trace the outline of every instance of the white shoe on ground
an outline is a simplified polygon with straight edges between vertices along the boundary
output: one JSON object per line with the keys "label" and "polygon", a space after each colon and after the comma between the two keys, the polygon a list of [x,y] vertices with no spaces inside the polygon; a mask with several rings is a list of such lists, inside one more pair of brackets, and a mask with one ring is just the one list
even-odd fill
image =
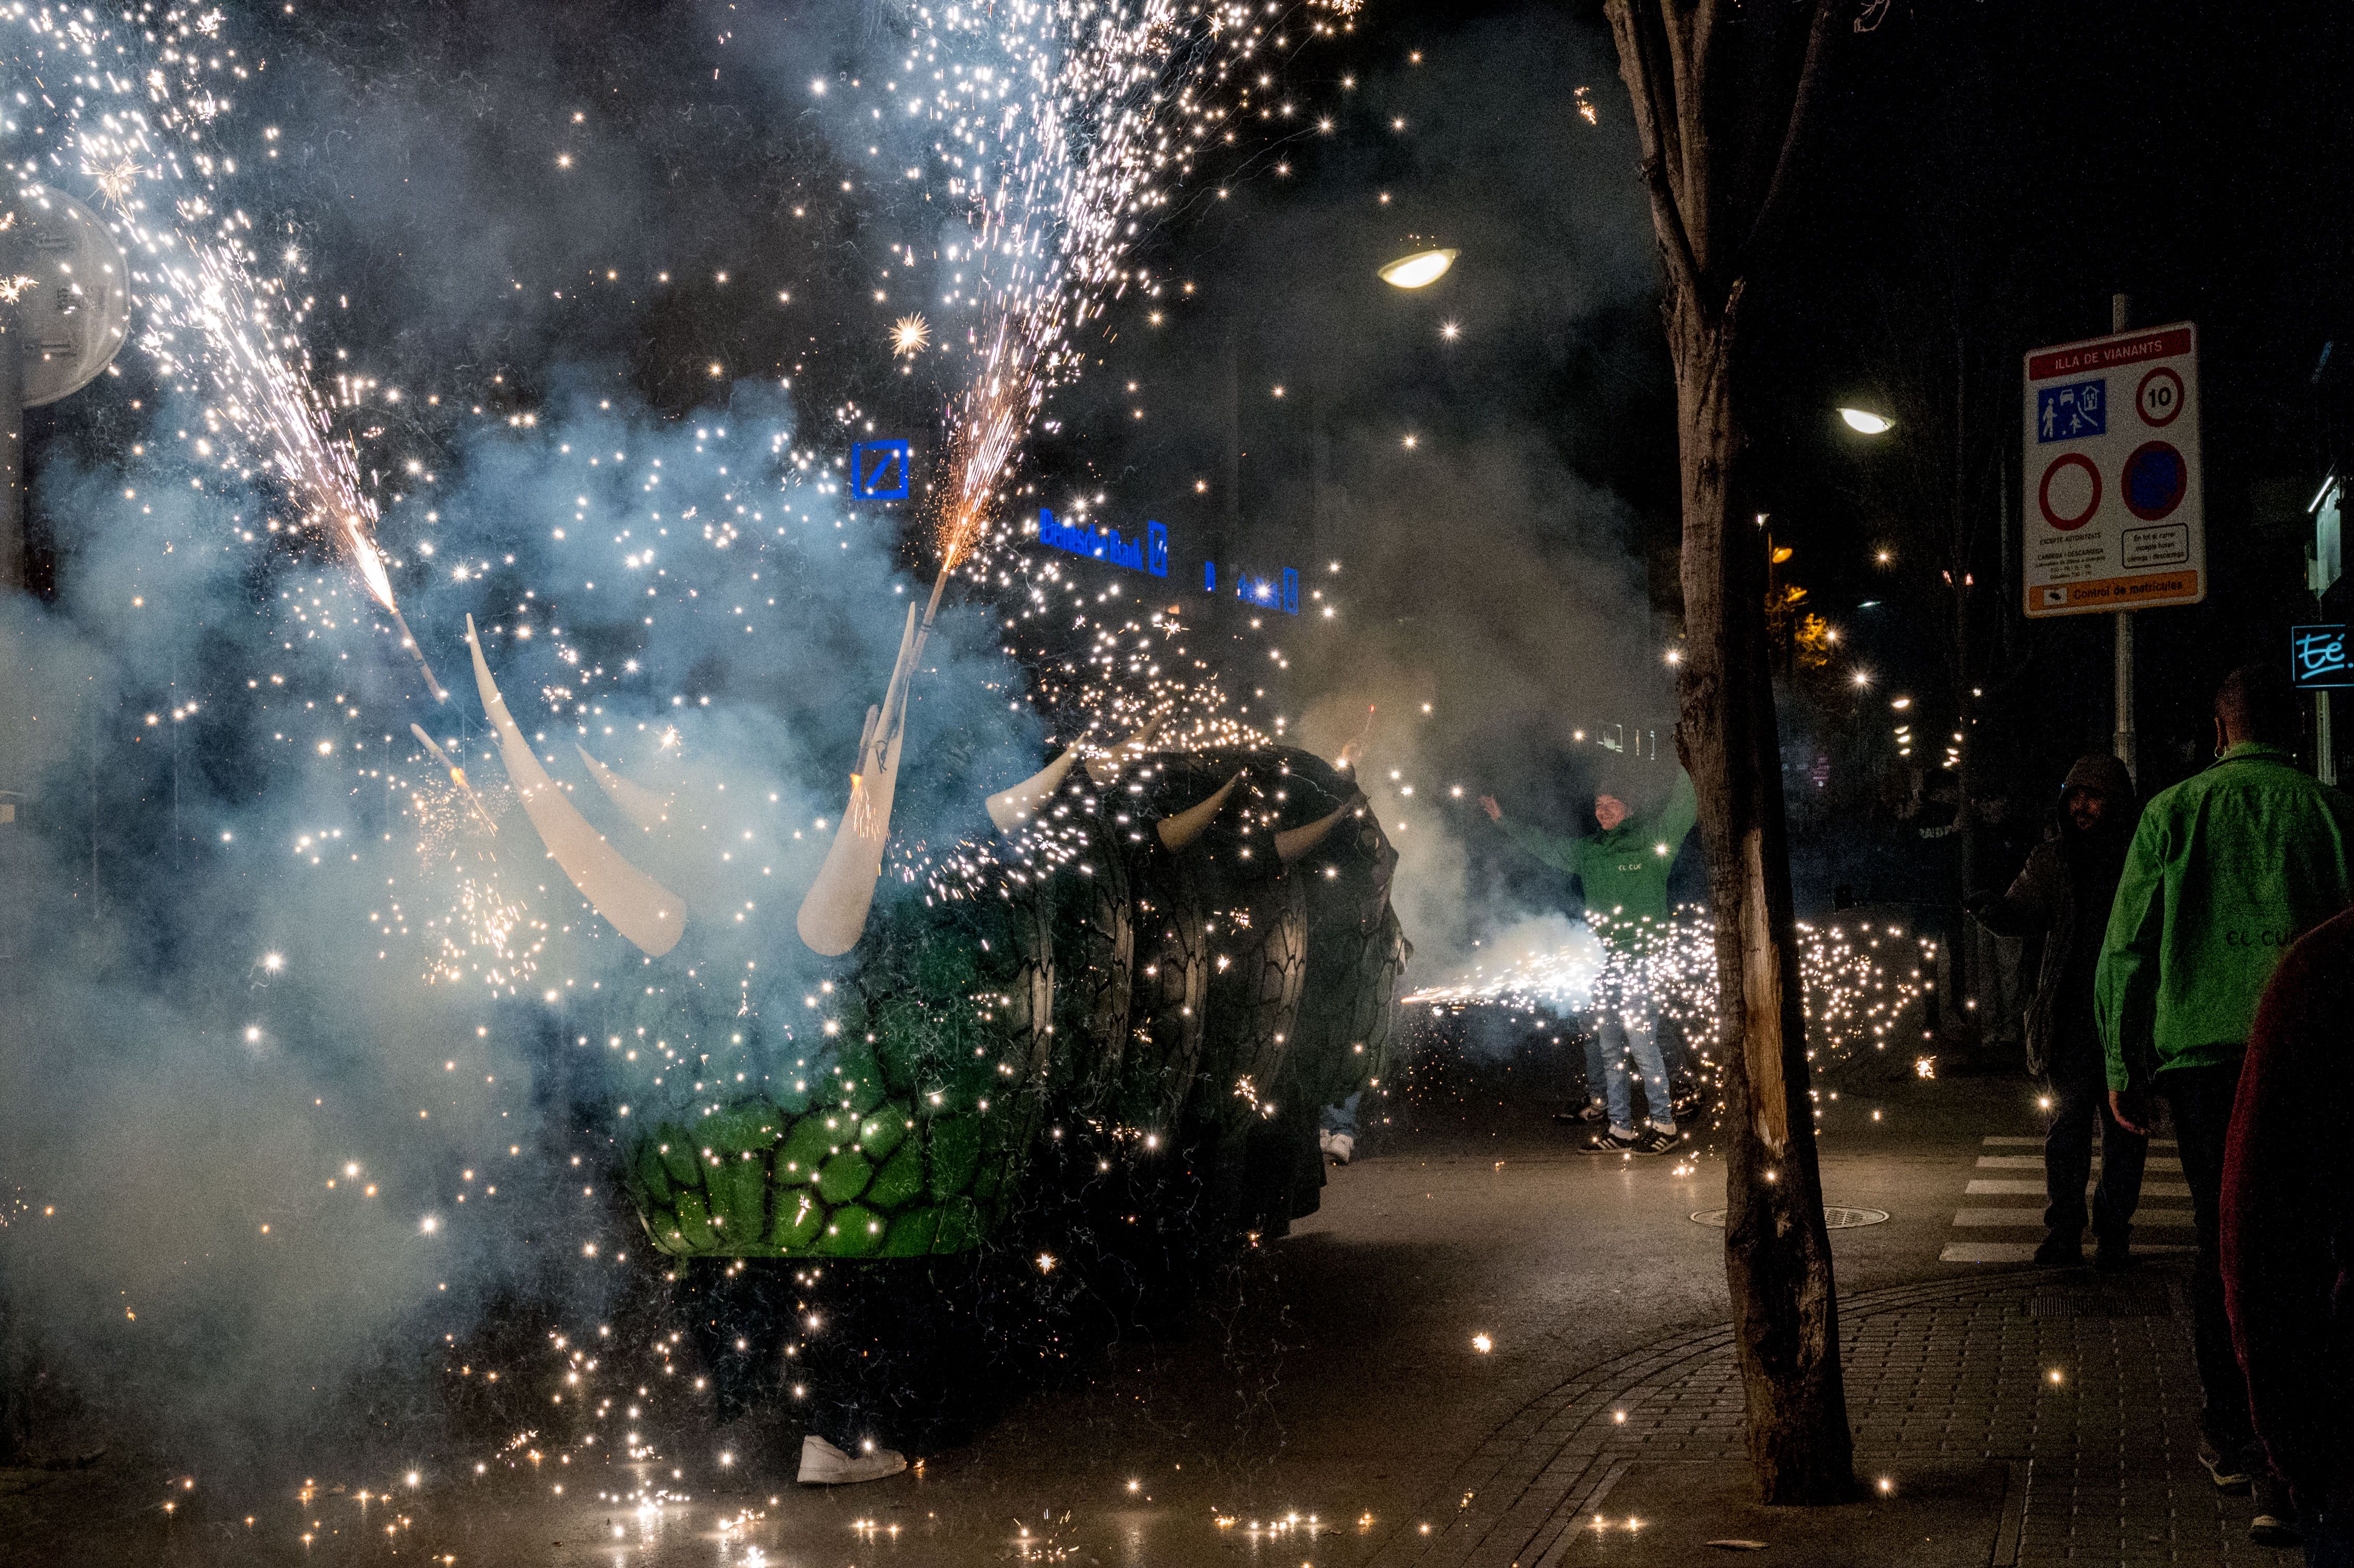
{"label": "white shoe on ground", "polygon": [[1332,1158],[1336,1164],[1346,1166],[1353,1156],[1354,1136],[1345,1132],[1328,1132],[1320,1135],[1320,1140],[1325,1152]]}
{"label": "white shoe on ground", "polygon": [[854,1457],[813,1434],[804,1436],[797,1480],[801,1485],[823,1486],[853,1484],[883,1478],[905,1471],[908,1464],[902,1454],[867,1445],[864,1451]]}

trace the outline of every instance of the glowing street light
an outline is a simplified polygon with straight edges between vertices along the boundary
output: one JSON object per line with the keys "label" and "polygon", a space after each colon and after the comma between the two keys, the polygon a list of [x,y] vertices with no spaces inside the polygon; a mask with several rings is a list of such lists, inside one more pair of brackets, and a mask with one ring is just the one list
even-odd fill
{"label": "glowing street light", "polygon": [[1837,410],[1843,421],[1853,430],[1865,436],[1878,436],[1893,429],[1895,420],[1874,411],[1854,407],[1841,407]]}
{"label": "glowing street light", "polygon": [[1377,275],[1382,281],[1400,289],[1412,290],[1423,288],[1435,281],[1447,272],[1459,254],[1458,249],[1447,248],[1416,252],[1392,261],[1378,270]]}

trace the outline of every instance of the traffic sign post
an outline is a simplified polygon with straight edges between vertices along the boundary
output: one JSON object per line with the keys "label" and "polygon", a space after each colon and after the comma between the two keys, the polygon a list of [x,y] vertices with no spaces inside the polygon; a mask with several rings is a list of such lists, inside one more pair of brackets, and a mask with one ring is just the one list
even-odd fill
{"label": "traffic sign post", "polygon": [[2200,602],[2207,591],[2198,420],[2196,327],[2183,323],[2031,351],[2025,359],[2022,567],[2028,617],[2106,612]]}

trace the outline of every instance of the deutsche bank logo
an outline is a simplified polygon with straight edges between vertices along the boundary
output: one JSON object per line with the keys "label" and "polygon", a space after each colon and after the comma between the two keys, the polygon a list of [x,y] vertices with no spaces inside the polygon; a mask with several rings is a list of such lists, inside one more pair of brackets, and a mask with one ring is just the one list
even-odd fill
{"label": "deutsche bank logo", "polygon": [[2040,443],[2104,435],[2105,431],[2105,379],[2094,379],[2038,389],[2037,439]]}
{"label": "deutsche bank logo", "polygon": [[852,458],[852,493],[854,499],[883,501],[907,500],[910,494],[911,443],[904,439],[854,444]]}

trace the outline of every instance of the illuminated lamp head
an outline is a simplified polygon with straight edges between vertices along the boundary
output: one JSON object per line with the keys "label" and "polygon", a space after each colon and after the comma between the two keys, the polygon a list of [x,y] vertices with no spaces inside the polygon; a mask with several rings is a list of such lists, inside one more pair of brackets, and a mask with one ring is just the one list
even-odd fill
{"label": "illuminated lamp head", "polygon": [[1378,270],[1377,276],[1384,281],[1400,289],[1416,290],[1435,282],[1449,270],[1460,252],[1457,248],[1447,248],[1419,251],[1391,261]]}

